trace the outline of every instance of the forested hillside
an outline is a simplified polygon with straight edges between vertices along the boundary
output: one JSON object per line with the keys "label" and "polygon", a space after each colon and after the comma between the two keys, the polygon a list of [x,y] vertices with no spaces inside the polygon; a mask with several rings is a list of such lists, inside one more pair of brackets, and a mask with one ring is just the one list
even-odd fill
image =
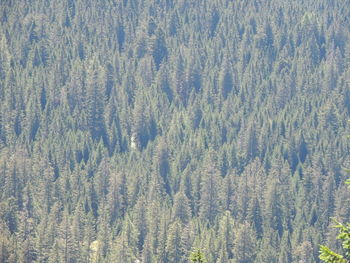
{"label": "forested hillside", "polygon": [[339,249],[330,218],[334,216],[340,221],[350,221],[350,192],[344,184],[347,176],[342,167],[350,167],[348,134],[350,109],[350,1],[346,0],[92,0],[2,0],[0,4],[0,262],[13,263],[17,262],[70,263],[86,262],[147,263],[188,263],[191,251],[198,248],[203,252],[207,263],[318,263],[319,244],[325,244]]}

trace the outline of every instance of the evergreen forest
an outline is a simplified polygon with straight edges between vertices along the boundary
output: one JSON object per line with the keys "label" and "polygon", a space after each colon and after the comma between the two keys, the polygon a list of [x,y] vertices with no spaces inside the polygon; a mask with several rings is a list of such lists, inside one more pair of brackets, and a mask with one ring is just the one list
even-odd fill
{"label": "evergreen forest", "polygon": [[350,119],[350,0],[45,0],[0,0],[0,263],[187,263],[191,262],[222,263],[319,263],[319,245],[324,244],[337,251],[342,249],[332,217],[343,223],[350,221],[350,191],[344,183],[349,176],[343,167],[350,167],[349,149]]}

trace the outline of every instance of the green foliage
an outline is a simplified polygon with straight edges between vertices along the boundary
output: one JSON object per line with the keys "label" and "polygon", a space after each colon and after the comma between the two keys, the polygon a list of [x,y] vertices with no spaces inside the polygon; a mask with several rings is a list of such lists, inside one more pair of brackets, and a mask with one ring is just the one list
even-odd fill
{"label": "green foliage", "polygon": [[201,250],[197,248],[193,251],[192,251],[189,260],[190,258],[191,262],[196,263],[202,263],[206,262],[204,256],[204,255]]}
{"label": "green foliage", "polygon": [[328,247],[320,245],[320,253],[319,258],[323,261],[327,263],[344,263],[348,262],[347,260],[343,258],[344,257],[340,255],[329,249]]}
{"label": "green foliage", "polygon": [[[337,237],[337,239],[341,240],[342,241],[342,245],[344,256],[336,253],[326,246],[320,245],[319,258],[326,263],[346,263],[350,261],[350,223],[343,224],[334,219],[333,220],[336,224],[334,227],[339,229],[339,233]],[[350,184],[349,179],[344,183],[346,184]],[[348,168],[346,171],[349,172]]]}

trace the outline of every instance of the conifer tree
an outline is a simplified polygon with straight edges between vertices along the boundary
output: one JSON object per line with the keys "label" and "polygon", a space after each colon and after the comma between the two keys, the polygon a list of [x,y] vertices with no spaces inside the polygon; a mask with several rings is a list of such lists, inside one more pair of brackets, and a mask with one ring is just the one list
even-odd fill
{"label": "conifer tree", "polygon": [[238,263],[250,263],[254,261],[256,254],[256,238],[252,228],[249,223],[246,222],[236,227],[238,228],[236,232],[234,242],[234,249],[233,253],[235,258]]}
{"label": "conifer tree", "polygon": [[183,250],[181,246],[181,233],[182,229],[181,224],[178,219],[170,226],[169,231],[167,237],[166,249],[167,251],[167,260],[169,260],[169,262],[180,263],[182,258],[182,254]]}
{"label": "conifer tree", "polygon": [[205,163],[206,161],[205,167],[203,172],[204,178],[201,186],[202,190],[200,204],[200,213],[201,217],[205,220],[209,220],[209,222],[213,222],[216,216],[219,211],[218,192],[218,173],[216,165],[211,152],[206,158]]}

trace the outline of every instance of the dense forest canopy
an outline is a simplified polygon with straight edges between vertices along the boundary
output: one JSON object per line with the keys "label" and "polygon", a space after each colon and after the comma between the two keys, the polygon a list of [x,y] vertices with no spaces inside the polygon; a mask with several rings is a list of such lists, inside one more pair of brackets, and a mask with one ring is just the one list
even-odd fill
{"label": "dense forest canopy", "polygon": [[189,263],[191,252],[200,250],[207,263],[300,263],[318,262],[319,243],[339,250],[330,218],[334,216],[342,222],[350,219],[350,192],[344,184],[347,177],[341,167],[350,167],[348,134],[350,109],[350,2],[346,0],[199,0],[193,1],[177,0],[2,0],[0,7],[0,262],[52,262]]}

